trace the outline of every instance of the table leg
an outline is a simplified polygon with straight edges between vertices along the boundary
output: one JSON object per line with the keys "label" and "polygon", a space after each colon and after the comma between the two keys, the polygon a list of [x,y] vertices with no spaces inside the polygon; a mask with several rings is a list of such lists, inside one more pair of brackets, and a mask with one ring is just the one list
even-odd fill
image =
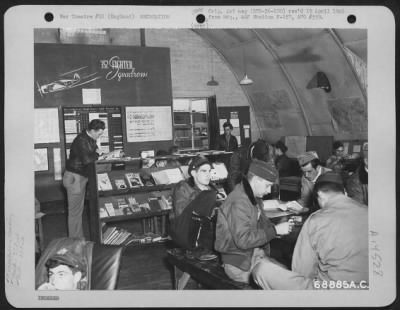
{"label": "table leg", "polygon": [[[175,290],[183,290],[187,284],[190,278],[190,274],[189,274],[185,272],[182,273],[181,269],[180,271],[175,265],[174,267],[174,276],[173,274],[174,282],[174,286]],[[180,275],[182,276],[178,277],[178,273],[182,274]]]}

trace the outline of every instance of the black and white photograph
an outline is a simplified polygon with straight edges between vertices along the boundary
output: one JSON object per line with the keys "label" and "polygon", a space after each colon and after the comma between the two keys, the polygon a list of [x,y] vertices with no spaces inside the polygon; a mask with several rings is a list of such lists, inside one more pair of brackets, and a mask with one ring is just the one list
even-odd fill
{"label": "black and white photograph", "polygon": [[[5,24],[6,78],[5,114],[10,116],[5,130],[6,162],[6,294],[9,302],[18,306],[30,304],[36,307],[119,306],[188,306],[196,304],[207,307],[232,306],[264,306],[267,300],[274,306],[358,306],[391,304],[395,297],[395,197],[394,20],[388,9],[302,6],[295,8],[281,6],[177,7],[177,14],[164,7],[87,7],[71,6],[39,7],[19,31],[26,36],[16,46],[26,47],[27,71],[21,78],[11,37],[12,16],[26,16],[32,7],[23,6],[8,13]],[[145,208],[115,212],[112,201],[132,201]],[[29,129],[22,156],[14,144],[23,124]],[[32,172],[30,178],[19,186],[7,185],[18,178],[15,168]],[[369,16],[387,17],[380,25],[367,23]],[[14,297],[19,292],[28,292],[26,303]],[[158,176],[155,184],[141,181],[149,175]],[[23,97],[27,113],[14,106]],[[12,202],[24,198],[24,206],[15,207]],[[224,177],[214,177],[216,165]],[[83,303],[71,299],[76,293]],[[21,197],[21,186],[29,195]]]}

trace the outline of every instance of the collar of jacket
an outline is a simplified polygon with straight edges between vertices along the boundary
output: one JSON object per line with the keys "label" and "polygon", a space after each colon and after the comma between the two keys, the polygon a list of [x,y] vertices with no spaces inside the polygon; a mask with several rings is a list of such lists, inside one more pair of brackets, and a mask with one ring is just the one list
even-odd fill
{"label": "collar of jacket", "polygon": [[[187,181],[187,182],[189,185],[191,187],[199,191],[201,191],[201,189],[197,187],[197,186],[194,181],[193,177],[190,177]],[[217,191],[217,190],[216,186],[212,183],[210,181],[209,185],[210,189]]]}
{"label": "collar of jacket", "polygon": [[242,181],[243,187],[246,194],[253,205],[257,205],[257,202],[252,189],[246,177],[244,177]]}

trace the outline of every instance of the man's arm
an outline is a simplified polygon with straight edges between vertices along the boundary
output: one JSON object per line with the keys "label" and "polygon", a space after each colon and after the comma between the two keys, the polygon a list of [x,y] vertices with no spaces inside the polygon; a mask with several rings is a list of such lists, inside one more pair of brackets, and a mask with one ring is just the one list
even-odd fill
{"label": "man's arm", "polygon": [[231,227],[231,231],[234,241],[238,248],[245,249],[260,247],[264,245],[268,242],[275,237],[275,231],[274,227],[272,223],[270,223],[271,226],[261,224],[265,222],[258,221],[251,216],[251,210],[249,210],[249,205],[245,202],[238,201],[233,204],[230,210],[229,214],[227,216],[228,222]]}
{"label": "man's arm", "polygon": [[306,277],[313,278],[316,274],[318,263],[318,255],[316,250],[312,245],[312,235],[309,228],[312,218],[309,218],[304,224],[301,230],[298,238],[296,243],[292,259],[292,271],[299,273]]}
{"label": "man's arm", "polygon": [[[91,151],[90,147],[87,141],[83,140],[84,139],[80,139],[76,141],[76,146],[75,144],[76,149],[76,153],[79,157],[83,164],[86,165],[91,163],[98,159],[99,154],[95,151]],[[96,151],[98,147],[96,145]]]}

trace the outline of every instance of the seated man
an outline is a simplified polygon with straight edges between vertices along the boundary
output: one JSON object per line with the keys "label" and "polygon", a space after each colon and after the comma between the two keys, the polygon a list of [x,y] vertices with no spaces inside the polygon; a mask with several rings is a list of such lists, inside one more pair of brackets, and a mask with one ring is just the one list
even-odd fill
{"label": "seated man", "polygon": [[[173,212],[171,215],[171,237],[178,245],[186,249],[192,250],[198,248],[199,255],[210,254],[213,242],[213,237],[210,220],[214,214],[214,210],[216,207],[217,189],[210,183],[211,177],[211,163],[205,157],[197,156],[190,161],[188,169],[189,179],[179,182],[176,186],[173,193]],[[192,217],[203,218],[206,223],[199,232],[199,224],[194,221]]]}
{"label": "seated man", "polygon": [[87,279],[85,278],[86,272],[86,267],[84,261],[75,254],[65,248],[62,248],[54,255],[48,259],[45,265],[47,269],[48,281],[39,286],[37,290],[81,290],[85,289]]}
{"label": "seated man", "polygon": [[368,143],[364,143],[362,150],[363,155],[363,159],[360,166],[357,169],[349,178],[346,183],[346,189],[348,196],[368,206]]}
{"label": "seated man", "polygon": [[303,175],[301,179],[301,196],[297,203],[304,207],[310,209],[310,212],[313,212],[319,208],[314,202],[313,199],[312,194],[315,182],[319,176],[331,170],[328,168],[321,166],[318,155],[315,151],[310,151],[298,156],[298,161],[302,171]]}
{"label": "seated man", "polygon": [[326,166],[330,169],[335,172],[340,173],[342,172],[343,168],[344,161],[346,157],[344,153],[344,146],[342,142],[340,141],[335,141],[333,144],[333,154],[328,158],[326,162]]}
{"label": "seated man", "polygon": [[368,288],[368,212],[366,206],[355,201],[344,194],[344,185],[340,175],[333,172],[328,172],[319,177],[313,189],[321,209],[310,215],[302,228],[295,247],[292,262],[292,272],[265,259],[256,266],[253,271],[253,276],[256,282],[264,289],[291,289],[346,288]]}
{"label": "seated man", "polygon": [[216,233],[215,249],[221,253],[224,269],[227,276],[233,280],[241,282],[248,283],[252,269],[259,260],[269,254],[269,241],[274,238],[278,234],[286,234],[290,231],[288,222],[274,226],[266,216],[263,211],[263,204],[261,198],[271,191],[271,187],[277,176],[277,170],[269,163],[255,159],[250,165],[247,177],[242,180],[229,195],[218,211]]}

